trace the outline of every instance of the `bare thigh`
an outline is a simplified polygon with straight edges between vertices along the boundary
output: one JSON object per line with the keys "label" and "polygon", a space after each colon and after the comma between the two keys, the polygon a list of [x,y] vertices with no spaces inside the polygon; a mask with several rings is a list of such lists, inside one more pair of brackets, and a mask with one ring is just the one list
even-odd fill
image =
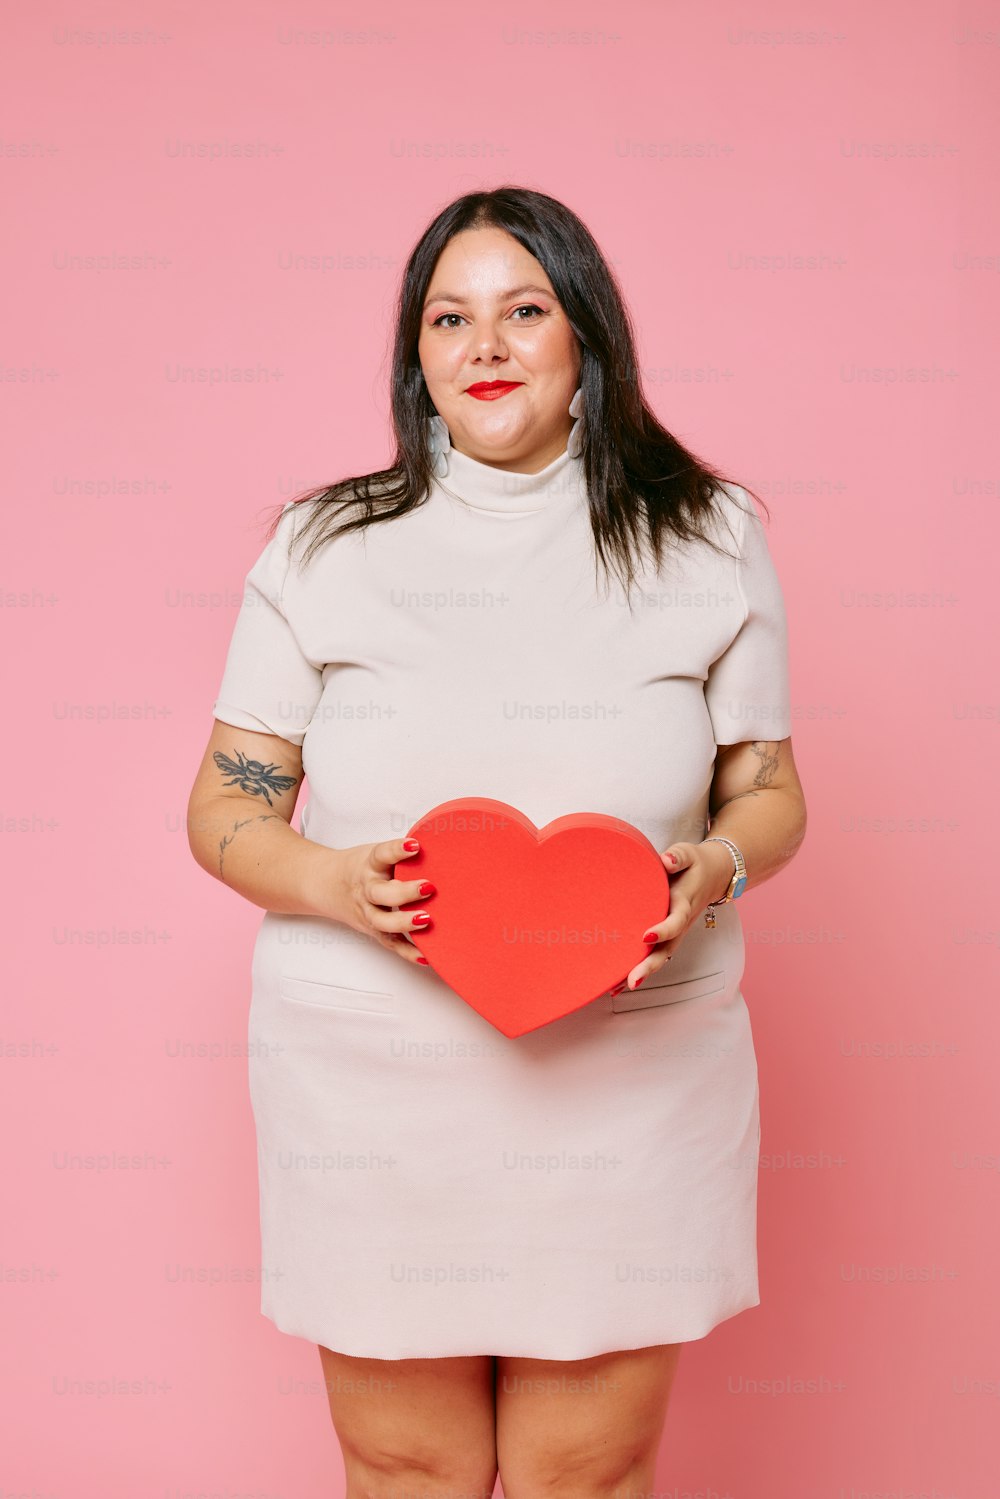
{"label": "bare thigh", "polygon": [[490,1499],[497,1474],[494,1393],[495,1366],[493,1356],[390,1360],[366,1359],[341,1354],[319,1345],[331,1416],[342,1449],[348,1480],[348,1499],[450,1499]]}
{"label": "bare thigh", "polygon": [[643,1493],[651,1489],[670,1394],[682,1343],[609,1353],[581,1361],[551,1361],[497,1356],[496,1374],[496,1450],[505,1499],[537,1499],[544,1495],[565,1495],[580,1499],[592,1495],[610,1499],[616,1492]]}

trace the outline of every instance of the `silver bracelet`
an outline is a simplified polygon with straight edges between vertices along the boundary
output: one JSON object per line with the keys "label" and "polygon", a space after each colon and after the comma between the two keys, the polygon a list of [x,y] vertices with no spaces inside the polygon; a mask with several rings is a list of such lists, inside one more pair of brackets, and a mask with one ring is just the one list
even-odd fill
{"label": "silver bracelet", "polygon": [[742,853],[732,840],[720,835],[714,835],[701,841],[720,841],[727,846],[734,860],[734,875],[724,896],[718,900],[709,902],[705,910],[705,926],[711,928],[716,926],[714,907],[729,903],[742,894],[746,884],[746,867]]}

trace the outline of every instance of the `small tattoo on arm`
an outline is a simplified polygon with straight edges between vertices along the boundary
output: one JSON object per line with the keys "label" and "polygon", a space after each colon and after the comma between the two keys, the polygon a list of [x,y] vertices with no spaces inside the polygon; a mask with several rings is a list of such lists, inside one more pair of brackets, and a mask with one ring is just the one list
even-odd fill
{"label": "small tattoo on arm", "polygon": [[242,828],[254,821],[282,820],[278,814],[271,813],[267,814],[259,814],[236,822],[231,833],[223,837],[219,846],[219,877],[223,878],[223,868],[225,851],[232,842],[237,832]]}
{"label": "small tattoo on arm", "polygon": [[235,761],[219,751],[214,752],[213,758],[222,774],[233,778],[223,783],[227,786],[238,784],[242,791],[257,796],[263,796],[269,806],[273,805],[270,794],[273,790],[279,796],[296,785],[296,778],[273,774],[280,768],[276,763],[264,764],[258,761],[249,759],[237,748]]}
{"label": "small tattoo on arm", "polygon": [[[756,797],[757,792],[753,790],[746,790],[735,794],[727,799],[723,805],[729,805],[733,801],[747,797]],[[721,805],[717,810],[721,810]]]}
{"label": "small tattoo on arm", "polygon": [[761,762],[755,775],[753,783],[755,787],[767,787],[773,779],[778,767],[779,759],[779,746],[776,742],[772,754],[769,742],[757,741],[752,743],[751,749]]}
{"label": "small tattoo on arm", "polygon": [[745,789],[727,798],[725,803],[716,808],[716,816],[723,805],[728,805],[739,799],[756,797],[758,789],[765,789],[770,785],[778,768],[780,753],[780,742],[774,742],[774,751],[770,752],[770,742],[756,741],[748,745],[760,762],[754,776],[753,787],[757,789]]}

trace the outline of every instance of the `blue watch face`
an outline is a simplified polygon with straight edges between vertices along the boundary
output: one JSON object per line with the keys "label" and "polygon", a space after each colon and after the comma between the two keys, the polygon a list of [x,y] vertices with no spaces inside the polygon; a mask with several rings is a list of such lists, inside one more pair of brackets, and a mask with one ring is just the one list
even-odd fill
{"label": "blue watch face", "polygon": [[733,890],[732,897],[735,900],[741,896],[746,886],[746,876],[740,876],[737,880]]}

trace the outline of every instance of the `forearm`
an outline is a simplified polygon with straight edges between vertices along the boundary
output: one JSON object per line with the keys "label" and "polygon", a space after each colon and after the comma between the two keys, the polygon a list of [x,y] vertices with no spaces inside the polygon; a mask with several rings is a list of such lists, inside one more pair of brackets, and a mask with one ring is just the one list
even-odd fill
{"label": "forearm", "polygon": [[202,868],[254,904],[266,910],[289,915],[324,915],[336,919],[337,873],[337,850],[311,841],[293,829],[284,818],[262,806],[258,799],[220,796],[200,801],[188,814],[188,838],[193,855]]}
{"label": "forearm", "polygon": [[[806,815],[804,800],[798,791],[788,788],[760,788],[737,795],[719,807],[710,824],[708,837],[721,836],[731,839],[742,852],[747,869],[747,889],[759,885],[779,872],[795,855],[805,835]],[[725,845],[713,844],[720,854],[720,887],[712,899],[722,898],[732,878],[734,860]]]}

